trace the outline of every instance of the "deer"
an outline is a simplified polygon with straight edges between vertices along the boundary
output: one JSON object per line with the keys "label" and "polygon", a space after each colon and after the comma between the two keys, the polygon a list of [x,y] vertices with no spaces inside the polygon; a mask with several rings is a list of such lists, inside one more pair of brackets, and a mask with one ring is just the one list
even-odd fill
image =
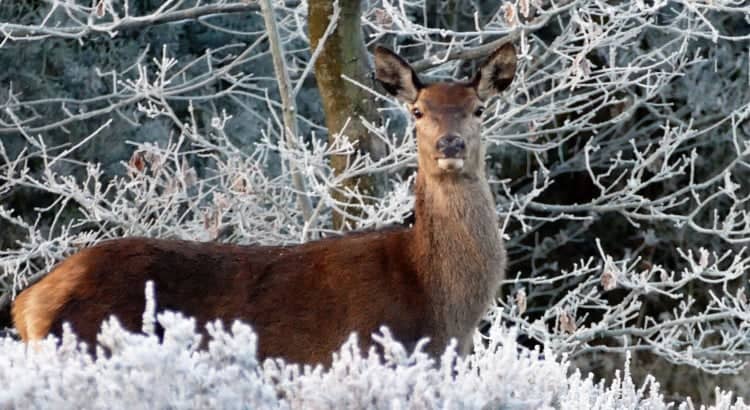
{"label": "deer", "polygon": [[474,331],[494,299],[505,274],[507,260],[493,197],[485,172],[485,148],[481,137],[482,115],[488,100],[510,86],[516,71],[516,51],[510,43],[496,49],[469,81],[423,82],[409,63],[389,49],[378,45],[374,51],[374,77],[389,94],[407,107],[414,119],[417,150],[414,224],[351,233],[288,246],[243,245],[136,237],[107,240],[81,250],[58,263],[43,279],[22,291],[12,303],[13,322],[24,342],[38,341],[51,334],[59,336],[66,322],[88,347],[94,346],[101,323],[113,314],[125,329],[139,331],[145,305],[144,284],[153,282],[158,310],[177,310],[203,324],[217,319],[226,322],[237,320],[250,324],[258,336],[258,358],[281,357],[289,362],[330,365],[332,356],[353,331],[362,347],[371,346],[372,334],[384,326],[408,348],[414,348],[421,339],[428,338],[427,353],[440,356],[453,338],[461,355],[469,352]]}

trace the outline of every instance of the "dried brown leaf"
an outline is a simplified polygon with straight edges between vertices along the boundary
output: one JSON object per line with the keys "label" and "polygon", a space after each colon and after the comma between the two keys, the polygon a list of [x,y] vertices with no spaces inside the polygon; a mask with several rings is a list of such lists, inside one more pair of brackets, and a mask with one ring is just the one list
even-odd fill
{"label": "dried brown leaf", "polygon": [[106,13],[106,9],[105,0],[101,0],[97,3],[96,8],[96,15],[99,19],[100,18],[104,17]]}
{"label": "dried brown leaf", "polygon": [[146,166],[146,163],[142,152],[138,151],[134,151],[128,163],[129,164],[131,177],[135,175],[136,171],[140,173],[144,171]]}
{"label": "dried brown leaf", "polygon": [[563,310],[559,315],[559,321],[561,330],[569,334],[575,333],[577,329],[577,324],[576,326],[575,320],[567,311]]}
{"label": "dried brown leaf", "polygon": [[617,278],[615,273],[609,269],[605,269],[602,273],[600,280],[602,287],[604,291],[608,291],[617,288]]}
{"label": "dried brown leaf", "polygon": [[527,297],[526,293],[524,289],[519,289],[516,294],[515,297],[515,301],[518,308],[518,313],[519,315],[523,315],[526,311],[527,307]]}
{"label": "dried brown leaf", "polygon": [[509,2],[510,3],[506,3],[503,7],[504,15],[506,21],[509,26],[513,27],[517,24],[517,19],[516,14],[517,16],[515,5]]}

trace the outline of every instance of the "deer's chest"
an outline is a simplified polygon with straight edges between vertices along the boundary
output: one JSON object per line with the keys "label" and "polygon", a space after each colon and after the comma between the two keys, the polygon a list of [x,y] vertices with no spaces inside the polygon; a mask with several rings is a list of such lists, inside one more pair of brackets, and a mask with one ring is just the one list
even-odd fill
{"label": "deer's chest", "polygon": [[495,297],[495,293],[504,274],[505,262],[505,253],[494,218],[494,211],[482,217],[478,215],[466,215],[467,210],[463,210],[465,218],[456,218],[449,220],[436,220],[432,222],[443,225],[442,234],[433,235],[430,242],[429,257],[433,283],[434,312],[435,320],[440,323],[441,335],[435,337],[442,338],[445,344],[451,338],[457,338],[460,343],[466,343],[481,318]]}

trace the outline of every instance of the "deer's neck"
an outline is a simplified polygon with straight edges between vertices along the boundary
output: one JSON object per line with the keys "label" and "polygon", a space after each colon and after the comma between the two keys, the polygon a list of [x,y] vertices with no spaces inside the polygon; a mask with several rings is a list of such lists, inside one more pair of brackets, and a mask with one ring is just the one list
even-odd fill
{"label": "deer's neck", "polygon": [[439,345],[455,336],[461,345],[465,345],[477,324],[493,299],[504,273],[506,256],[499,233],[495,206],[486,178],[482,175],[474,179],[456,179],[432,180],[421,175],[417,178],[413,252],[421,278],[431,296],[434,319],[445,334],[433,335]]}

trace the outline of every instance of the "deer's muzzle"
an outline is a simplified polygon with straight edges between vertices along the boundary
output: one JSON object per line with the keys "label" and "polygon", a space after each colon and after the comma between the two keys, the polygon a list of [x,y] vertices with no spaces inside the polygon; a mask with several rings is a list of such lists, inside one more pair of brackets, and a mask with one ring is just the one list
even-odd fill
{"label": "deer's muzzle", "polygon": [[464,156],[465,148],[465,144],[464,140],[460,137],[455,135],[447,135],[440,138],[437,143],[436,147],[438,152],[442,154],[443,158],[450,159],[462,159]]}
{"label": "deer's muzzle", "polygon": [[439,139],[436,145],[436,150],[441,156],[437,158],[437,163],[439,168],[445,171],[457,171],[463,168],[464,163],[465,143],[461,137],[454,135],[446,135]]}

